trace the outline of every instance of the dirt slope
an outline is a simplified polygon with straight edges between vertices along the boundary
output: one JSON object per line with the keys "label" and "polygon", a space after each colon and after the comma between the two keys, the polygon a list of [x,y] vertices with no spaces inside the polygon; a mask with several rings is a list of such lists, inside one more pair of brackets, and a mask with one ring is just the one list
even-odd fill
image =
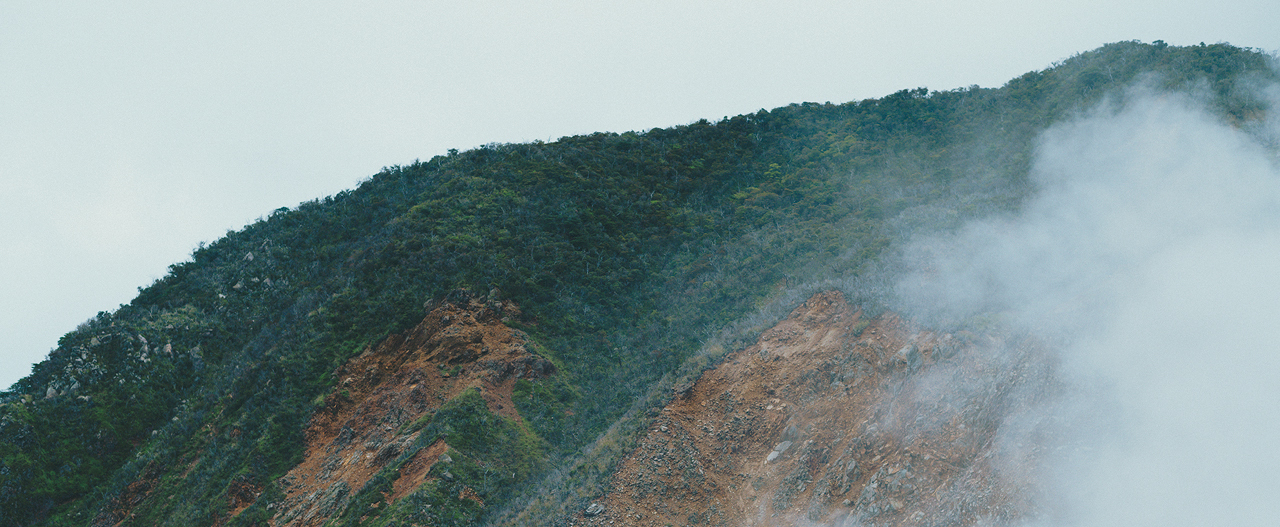
{"label": "dirt slope", "polygon": [[829,291],[811,298],[750,347],[731,355],[666,406],[636,450],[623,462],[607,495],[571,521],[578,525],[933,525],[973,525],[981,520],[1002,522],[1034,513],[1029,491],[1037,454],[1033,448],[1007,444],[997,432],[1003,423],[1040,399],[1053,370],[1033,345],[965,334],[957,336],[916,331],[893,313],[867,320],[838,293]]}
{"label": "dirt slope", "polygon": [[[348,498],[415,440],[418,432],[405,433],[405,427],[469,388],[479,387],[490,411],[520,421],[510,398],[516,378],[542,377],[553,372],[552,364],[526,349],[528,336],[503,324],[501,318],[520,314],[512,303],[467,297],[437,306],[414,330],[393,337],[347,362],[334,373],[341,383],[326,399],[324,408],[314,416],[306,431],[307,446],[305,460],[279,481],[288,497],[279,505],[273,526],[316,526],[345,509]],[[444,454],[448,446],[437,440],[402,467],[387,505],[422,485],[433,464]]]}

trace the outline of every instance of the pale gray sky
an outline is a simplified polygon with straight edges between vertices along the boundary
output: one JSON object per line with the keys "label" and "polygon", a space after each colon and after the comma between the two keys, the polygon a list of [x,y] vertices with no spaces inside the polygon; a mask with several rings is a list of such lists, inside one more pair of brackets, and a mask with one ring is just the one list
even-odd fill
{"label": "pale gray sky", "polygon": [[81,2],[12,0],[0,4],[0,253],[0,386],[8,387],[56,345],[57,338],[99,311],[113,309],[188,256],[199,241],[211,241],[277,208],[346,190],[381,168],[492,142],[520,142],[597,131],[641,130],[717,118],[803,101],[840,102],[881,96],[903,88],[948,89],[970,85],[999,86],[1011,78],[1106,43],[1134,39],[1182,45],[1221,42],[1273,51],[1280,49],[1280,4],[1272,0],[1223,3],[1206,1],[1075,2],[1048,6],[1026,1],[938,2],[665,2],[373,2]]}

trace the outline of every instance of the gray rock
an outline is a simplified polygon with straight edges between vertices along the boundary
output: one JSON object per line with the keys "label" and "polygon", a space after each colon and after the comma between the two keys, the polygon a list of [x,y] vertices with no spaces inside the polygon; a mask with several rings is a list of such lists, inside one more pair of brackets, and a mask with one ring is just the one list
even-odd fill
{"label": "gray rock", "polygon": [[856,458],[850,458],[847,463],[844,470],[844,477],[849,480],[857,479],[858,472],[857,469],[858,467]]}
{"label": "gray rock", "polygon": [[350,444],[355,439],[355,431],[351,428],[345,425],[340,431],[337,437],[334,439],[333,444],[341,450]]}
{"label": "gray rock", "polygon": [[792,441],[784,441],[775,446],[772,452],[769,453],[765,461],[767,463],[771,462],[779,457],[789,449],[793,445]]}
{"label": "gray rock", "polygon": [[599,515],[605,511],[605,507],[598,503],[591,503],[584,511],[584,516],[589,517],[593,517]]}
{"label": "gray rock", "polygon": [[907,366],[910,371],[914,371],[920,368],[923,364],[923,358],[919,351],[918,347],[913,344],[909,344],[898,351],[896,355],[906,362]]}
{"label": "gray rock", "polygon": [[349,485],[343,481],[338,481],[329,487],[323,498],[320,499],[317,508],[317,513],[321,516],[331,516],[345,508],[350,490]]}

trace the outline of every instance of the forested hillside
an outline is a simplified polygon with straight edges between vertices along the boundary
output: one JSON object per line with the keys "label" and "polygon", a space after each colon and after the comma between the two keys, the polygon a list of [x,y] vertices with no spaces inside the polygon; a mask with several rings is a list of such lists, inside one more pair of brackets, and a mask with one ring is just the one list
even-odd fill
{"label": "forested hillside", "polygon": [[[687,381],[726,352],[738,349],[802,299],[794,294],[824,280],[866,277],[865,289],[845,293],[868,307],[876,298],[873,269],[906,232],[941,229],[1018,205],[1028,191],[1027,172],[1039,130],[1140,82],[1159,90],[1199,91],[1224,120],[1245,128],[1270,109],[1247,88],[1277,79],[1271,56],[1223,44],[1181,47],[1121,41],[1011,80],[1001,88],[908,89],[879,98],[838,104],[806,103],[663,129],[566,137],[548,143],[494,144],[382,170],[352,190],[275,212],[198,250],[124,306],[100,314],[64,335],[47,358],[0,398],[0,525],[267,525],[286,496],[279,480],[303,460],[309,420],[348,390],[337,372],[350,360],[413,328],[441,304],[510,303],[495,318],[530,338],[526,348],[555,366],[546,374],[516,381],[512,398],[520,420],[492,414],[472,392],[463,392],[416,423],[419,439],[386,466],[399,467],[437,436],[459,438],[449,446],[475,463],[448,478],[476,493],[473,500],[425,486],[410,500],[380,502],[390,480],[351,491],[348,508],[333,513],[334,524],[552,524],[596,495],[672,386]],[[527,447],[515,454],[482,438],[476,427],[500,431]],[[492,480],[487,468],[518,454],[522,468]]]}

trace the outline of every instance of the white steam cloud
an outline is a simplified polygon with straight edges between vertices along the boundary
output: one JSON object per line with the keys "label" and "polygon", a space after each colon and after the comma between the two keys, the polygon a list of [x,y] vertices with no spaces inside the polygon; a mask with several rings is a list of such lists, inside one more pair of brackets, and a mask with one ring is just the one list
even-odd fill
{"label": "white steam cloud", "polygon": [[1047,131],[1039,144],[1033,177],[1038,193],[1015,215],[970,224],[954,236],[917,240],[907,251],[921,265],[898,285],[900,305],[920,318],[937,322],[994,312],[1015,329],[1036,333],[1057,346],[1066,384],[1077,387],[1071,396],[1044,410],[1043,421],[1067,422],[1067,433],[1037,447],[1045,452],[1044,523],[1052,525],[1129,526],[1280,525],[1280,176],[1270,144],[1278,128],[1245,132],[1213,116],[1196,97],[1140,90]]}

